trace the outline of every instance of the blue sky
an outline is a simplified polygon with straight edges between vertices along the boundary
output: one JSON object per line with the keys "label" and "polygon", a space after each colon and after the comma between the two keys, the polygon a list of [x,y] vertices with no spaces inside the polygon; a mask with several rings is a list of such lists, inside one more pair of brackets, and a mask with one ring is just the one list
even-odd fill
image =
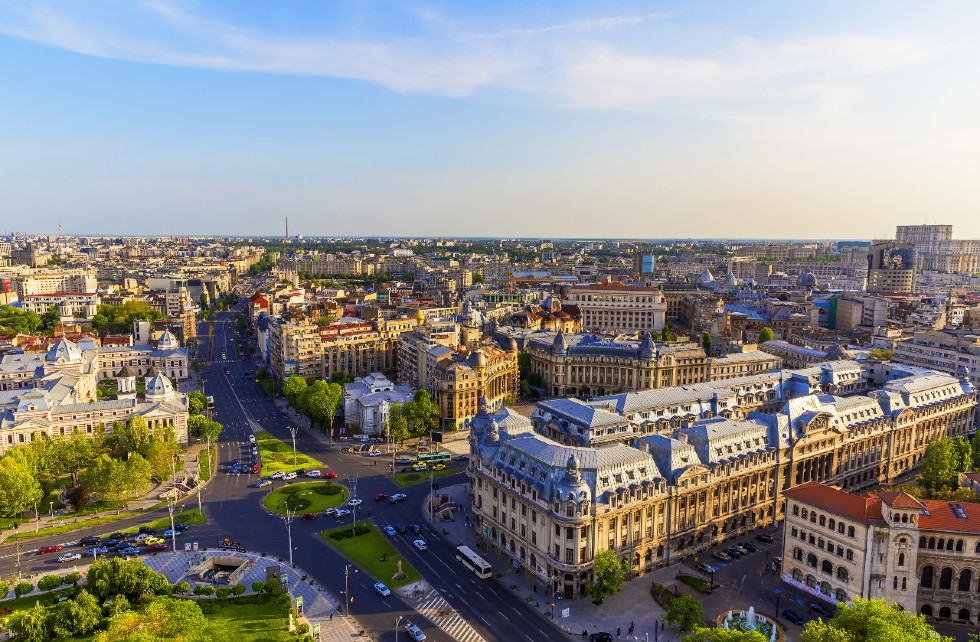
{"label": "blue sky", "polygon": [[980,5],[974,2],[722,2],[490,3],[193,1],[187,0],[20,2],[0,0],[0,141],[1,231],[53,233],[61,221],[67,233],[216,234],[281,234],[286,215],[293,233],[332,235],[861,238],[891,236],[897,223],[950,222],[957,238],[980,238],[976,170],[980,144],[977,24]]}

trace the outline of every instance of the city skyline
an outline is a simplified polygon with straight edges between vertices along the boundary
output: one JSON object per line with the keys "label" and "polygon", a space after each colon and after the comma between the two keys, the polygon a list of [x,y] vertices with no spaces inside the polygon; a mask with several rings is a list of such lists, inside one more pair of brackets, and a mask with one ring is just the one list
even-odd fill
{"label": "city skyline", "polygon": [[912,3],[788,7],[762,1],[737,6],[623,2],[597,7],[583,3],[550,6],[363,3],[353,7],[154,1],[74,5],[0,3],[0,67],[9,87],[0,115],[5,124],[5,228],[31,233],[99,234],[281,236],[286,215],[293,235],[336,236],[803,239],[836,236],[852,239],[890,238],[895,225],[939,221],[954,224],[956,238],[980,238],[970,163],[979,133],[971,118],[978,101],[973,82],[978,55],[969,30],[980,9],[969,3],[945,5],[943,13]]}

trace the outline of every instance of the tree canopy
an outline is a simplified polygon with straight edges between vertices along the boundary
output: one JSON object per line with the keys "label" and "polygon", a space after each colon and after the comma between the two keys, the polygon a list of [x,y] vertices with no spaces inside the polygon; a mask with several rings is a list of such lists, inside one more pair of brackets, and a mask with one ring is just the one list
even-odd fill
{"label": "tree canopy", "polygon": [[618,593],[625,578],[625,572],[614,551],[607,549],[597,551],[594,557],[593,566],[594,579],[588,587],[589,595],[596,604],[601,604],[605,598]]}
{"label": "tree canopy", "polygon": [[28,467],[23,464],[17,457],[9,455],[0,459],[0,514],[7,516],[14,516],[35,505],[42,498],[42,491],[40,485]]}
{"label": "tree canopy", "polygon": [[774,332],[772,328],[767,326],[762,328],[759,334],[758,341],[760,343],[764,343],[770,341],[774,339]]}
{"label": "tree canopy", "polygon": [[153,321],[162,317],[160,312],[152,308],[145,301],[131,300],[119,305],[99,304],[97,313],[92,319],[92,325],[101,336],[108,334],[125,334],[133,331],[133,321],[138,320]]}
{"label": "tree canopy", "polygon": [[718,628],[699,628],[694,631],[684,636],[681,642],[768,642],[768,638],[758,631],[745,631],[729,630]]}
{"label": "tree canopy", "polygon": [[934,642],[953,642],[953,638],[939,635],[925,619],[923,615],[901,609],[898,605],[888,601],[879,599],[865,599],[857,597],[846,603],[839,603],[833,618],[828,621],[816,620],[807,622],[799,638],[801,642],[920,642],[925,639]]}
{"label": "tree canopy", "polygon": [[677,625],[681,631],[693,631],[698,627],[703,625],[703,614],[701,605],[695,598],[682,594],[673,598],[669,603],[665,617],[665,621],[673,625]]}
{"label": "tree canopy", "polygon": [[958,474],[969,470],[973,457],[972,446],[964,437],[958,436],[951,438],[945,438],[935,441],[927,446],[920,464],[920,482],[930,496],[945,491],[956,490]]}
{"label": "tree canopy", "polygon": [[36,334],[42,329],[42,321],[40,315],[32,311],[21,309],[11,305],[2,305],[0,308],[0,334],[7,334],[11,335],[22,334]]}

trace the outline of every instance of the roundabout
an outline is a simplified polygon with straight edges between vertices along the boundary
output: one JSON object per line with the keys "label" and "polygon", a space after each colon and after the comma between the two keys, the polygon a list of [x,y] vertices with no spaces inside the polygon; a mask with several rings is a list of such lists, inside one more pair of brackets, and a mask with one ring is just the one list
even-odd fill
{"label": "roundabout", "polygon": [[264,507],[271,512],[280,515],[285,515],[287,510],[291,513],[320,513],[329,508],[334,508],[344,503],[349,496],[349,492],[344,486],[331,482],[317,481],[287,484],[268,493],[262,500]]}

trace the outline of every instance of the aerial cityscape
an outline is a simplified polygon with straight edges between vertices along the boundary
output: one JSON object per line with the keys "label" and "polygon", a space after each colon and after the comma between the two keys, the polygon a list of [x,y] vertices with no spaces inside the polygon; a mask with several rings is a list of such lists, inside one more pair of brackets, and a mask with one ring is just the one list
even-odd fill
{"label": "aerial cityscape", "polygon": [[874,5],[676,4],[230,3],[187,0],[107,2],[0,4],[0,66],[5,78],[2,218],[0,222],[0,637],[26,642],[342,642],[547,642],[980,642],[980,220],[973,171],[977,6]]}

